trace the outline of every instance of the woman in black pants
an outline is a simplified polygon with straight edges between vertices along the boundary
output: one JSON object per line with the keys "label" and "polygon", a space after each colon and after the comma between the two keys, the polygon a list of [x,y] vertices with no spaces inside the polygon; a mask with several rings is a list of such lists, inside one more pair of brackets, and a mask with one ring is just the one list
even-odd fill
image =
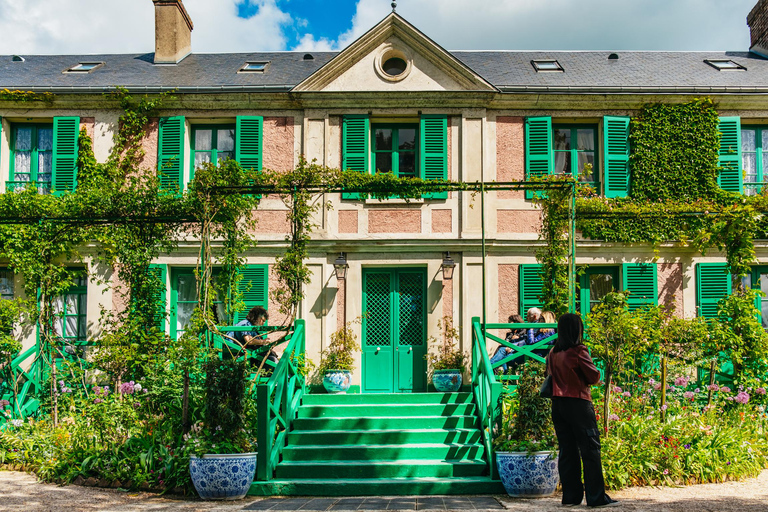
{"label": "woman in black pants", "polygon": [[[601,447],[594,409],[591,399],[590,386],[599,382],[600,375],[582,341],[583,325],[581,318],[574,314],[565,314],[558,320],[558,338],[547,358],[547,373],[552,376],[552,417],[560,449],[558,466],[563,492],[562,504],[567,507],[581,504],[585,492],[588,507],[611,506],[618,503],[605,493],[601,461]],[[582,484],[581,472],[582,462],[584,471],[584,483]]]}

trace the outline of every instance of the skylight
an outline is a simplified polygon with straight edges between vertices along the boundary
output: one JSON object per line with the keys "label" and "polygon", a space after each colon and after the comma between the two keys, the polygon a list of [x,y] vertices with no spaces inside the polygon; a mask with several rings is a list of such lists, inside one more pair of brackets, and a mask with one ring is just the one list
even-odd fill
{"label": "skylight", "polygon": [[104,62],[81,62],[65,70],[65,73],[88,73],[104,65]]}
{"label": "skylight", "polygon": [[731,60],[724,60],[705,59],[704,62],[709,65],[719,70],[746,70],[747,68]]}
{"label": "skylight", "polygon": [[238,72],[254,72],[261,73],[265,72],[269,62],[246,62],[244,66]]}
{"label": "skylight", "polygon": [[532,60],[531,63],[537,72],[563,72],[564,70],[557,60]]}

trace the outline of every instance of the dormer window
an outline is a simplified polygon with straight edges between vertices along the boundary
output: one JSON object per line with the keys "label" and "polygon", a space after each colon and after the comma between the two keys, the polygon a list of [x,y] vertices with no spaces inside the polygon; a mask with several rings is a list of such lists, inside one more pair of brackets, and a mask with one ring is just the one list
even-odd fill
{"label": "dormer window", "polygon": [[240,68],[238,72],[259,73],[264,73],[269,63],[270,62],[246,62],[244,66]]}
{"label": "dormer window", "polygon": [[71,67],[64,71],[64,73],[89,73],[95,70],[104,65],[104,62],[81,62]]}
{"label": "dormer window", "polygon": [[726,70],[747,70],[747,68],[736,62],[731,60],[725,60],[705,59],[704,62],[709,65],[721,71]]}
{"label": "dormer window", "polygon": [[557,60],[532,60],[531,63],[537,72],[564,72],[564,70]]}

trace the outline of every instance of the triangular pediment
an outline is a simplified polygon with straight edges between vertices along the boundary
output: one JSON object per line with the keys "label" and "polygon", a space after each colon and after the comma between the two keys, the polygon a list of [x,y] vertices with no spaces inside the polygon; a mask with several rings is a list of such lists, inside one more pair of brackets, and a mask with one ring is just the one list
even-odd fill
{"label": "triangular pediment", "polygon": [[[396,13],[391,13],[382,21],[342,51],[325,65],[294,88],[295,92],[416,91],[496,91],[494,87],[471,69],[422,33]],[[407,64],[404,72],[393,74],[387,73],[384,65],[392,58],[400,58]]]}

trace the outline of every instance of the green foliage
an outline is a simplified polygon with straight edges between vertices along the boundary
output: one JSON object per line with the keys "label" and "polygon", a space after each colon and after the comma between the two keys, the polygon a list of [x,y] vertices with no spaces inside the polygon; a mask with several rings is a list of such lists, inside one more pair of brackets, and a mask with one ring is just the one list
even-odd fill
{"label": "green foliage", "polygon": [[528,361],[522,368],[521,374],[511,406],[504,411],[501,421],[501,429],[494,441],[495,451],[524,451],[530,453],[538,451],[554,451],[558,445],[551,417],[551,402],[547,399],[540,397],[539,390],[544,380],[545,369],[543,365],[533,361]]}
{"label": "green foliage", "polygon": [[[768,371],[768,335],[758,319],[759,312],[755,305],[756,299],[762,292],[739,287],[733,294],[726,297],[718,303],[718,320],[719,326],[713,326],[713,338],[721,341],[734,366],[734,382],[739,383],[745,378],[763,378]],[[718,343],[710,348],[710,354],[716,357],[720,352],[713,353]]]}
{"label": "green foliage", "polygon": [[552,175],[534,180],[549,184],[558,184],[563,186],[547,189],[546,194],[539,194],[534,197],[534,201],[542,211],[542,225],[538,238],[546,243],[536,250],[537,261],[542,264],[542,296],[543,308],[554,312],[558,317],[568,311],[569,299],[568,270],[567,261],[570,250],[570,240],[569,235],[571,200],[575,181],[573,177],[564,175]]}
{"label": "green foliage", "polygon": [[10,90],[6,88],[0,91],[0,100],[20,103],[37,102],[43,102],[47,104],[52,104],[55,97],[53,93],[48,92],[40,93],[36,93],[32,91]]}
{"label": "green foliage", "polygon": [[719,137],[719,117],[712,99],[697,99],[684,104],[647,104],[630,122],[630,138],[631,198],[639,202],[665,202],[669,200],[692,201],[715,197],[722,193],[717,185]]}
{"label": "green foliage", "polygon": [[318,367],[318,372],[321,376],[326,372],[332,370],[347,370],[352,371],[355,369],[354,360],[354,355],[360,348],[355,334],[352,327],[353,324],[359,324],[363,321],[361,316],[354,320],[346,323],[345,326],[331,334],[328,347],[321,352],[321,361]]}
{"label": "green foliage", "polygon": [[428,346],[438,346],[438,350],[436,353],[429,353],[424,357],[427,359],[430,375],[436,370],[460,370],[462,373],[466,371],[466,365],[467,355],[458,347],[459,337],[459,332],[454,326],[451,317],[446,316],[437,322],[441,340],[438,345],[438,340],[431,335],[427,341]]}

